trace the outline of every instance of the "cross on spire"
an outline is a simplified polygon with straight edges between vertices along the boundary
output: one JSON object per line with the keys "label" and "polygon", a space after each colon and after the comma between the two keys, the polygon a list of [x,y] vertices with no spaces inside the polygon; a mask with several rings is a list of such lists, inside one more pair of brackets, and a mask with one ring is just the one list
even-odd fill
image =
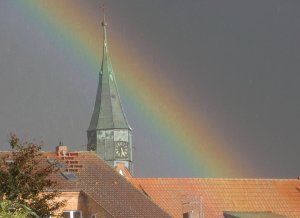
{"label": "cross on spire", "polygon": [[103,27],[107,26],[106,20],[105,17],[106,19],[105,15],[105,11],[107,8],[106,9],[105,4],[101,4],[103,5],[98,8],[102,9],[103,17],[102,25]]}

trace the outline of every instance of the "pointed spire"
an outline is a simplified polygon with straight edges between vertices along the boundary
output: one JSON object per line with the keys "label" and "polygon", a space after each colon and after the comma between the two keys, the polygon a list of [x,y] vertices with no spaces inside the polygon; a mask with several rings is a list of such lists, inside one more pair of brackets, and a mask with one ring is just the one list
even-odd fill
{"label": "pointed spire", "polygon": [[106,29],[107,25],[105,15],[105,8],[103,4],[102,8],[103,12],[103,19],[102,23],[103,31],[103,52],[101,68],[98,87],[95,105],[94,110],[88,131],[99,129],[131,129],[126,118],[120,99],[118,91],[114,73],[108,52],[108,45],[107,40]]}

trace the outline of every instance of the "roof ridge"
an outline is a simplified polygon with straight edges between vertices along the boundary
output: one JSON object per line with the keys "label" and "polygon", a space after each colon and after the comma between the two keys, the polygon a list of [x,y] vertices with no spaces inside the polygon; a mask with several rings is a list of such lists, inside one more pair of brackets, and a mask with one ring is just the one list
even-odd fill
{"label": "roof ridge", "polygon": [[288,180],[295,181],[300,181],[300,177],[292,178],[191,178],[185,177],[181,178],[179,177],[175,178],[171,177],[133,177],[128,179],[132,179],[149,180],[219,180],[217,181],[222,180],[230,181],[228,180],[237,181],[276,181],[290,181]]}
{"label": "roof ridge", "polygon": [[[66,153],[88,153],[92,151],[83,150],[80,150],[78,151],[69,151]],[[42,153],[54,153],[55,155],[56,151],[50,150],[44,151],[46,150],[44,150],[39,151]],[[8,152],[12,152],[10,151],[5,151]],[[2,151],[0,151],[0,152],[4,152]]]}

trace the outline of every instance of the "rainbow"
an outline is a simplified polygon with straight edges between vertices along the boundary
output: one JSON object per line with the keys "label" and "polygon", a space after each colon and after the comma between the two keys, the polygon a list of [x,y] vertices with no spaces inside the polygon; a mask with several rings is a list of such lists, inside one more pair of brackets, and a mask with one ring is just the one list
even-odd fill
{"label": "rainbow", "polygon": [[[223,177],[252,175],[252,170],[248,169],[243,166],[242,161],[237,159],[239,155],[226,149],[226,144],[222,143],[222,139],[216,131],[207,129],[205,124],[212,122],[203,116],[196,121],[194,119],[196,116],[196,109],[186,108],[185,103],[179,100],[184,98],[178,98],[178,89],[164,83],[155,79],[155,74],[157,71],[154,66],[147,66],[146,61],[142,61],[143,55],[138,56],[131,54],[129,50],[122,49],[126,43],[116,36],[117,34],[109,34],[109,42],[114,45],[110,47],[114,67],[121,70],[122,74],[117,74],[118,83],[123,91],[125,92],[121,94],[124,101],[129,102],[132,106],[138,119],[147,119],[146,125],[152,132],[162,139],[164,149],[170,151],[175,158],[181,158],[184,162],[186,169],[194,175],[205,177]],[[35,0],[20,0],[13,3],[17,5],[26,15],[30,16],[35,20],[39,20],[39,31],[46,31],[50,37],[55,37],[57,42],[57,47],[61,44],[67,45],[69,54],[89,68],[93,74],[87,74],[87,76],[97,76],[100,67],[101,47],[101,35],[99,29],[95,29],[95,24],[99,23],[99,10],[95,4],[85,1],[63,0],[51,0],[47,1]],[[131,66],[127,63],[135,63]],[[91,11],[95,11],[93,15]]]}

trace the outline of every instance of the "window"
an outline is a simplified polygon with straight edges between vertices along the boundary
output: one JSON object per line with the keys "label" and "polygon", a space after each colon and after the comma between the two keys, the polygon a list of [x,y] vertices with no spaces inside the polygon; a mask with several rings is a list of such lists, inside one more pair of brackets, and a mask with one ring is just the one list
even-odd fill
{"label": "window", "polygon": [[95,214],[91,215],[91,218],[98,218],[97,215],[98,214]]}
{"label": "window", "polygon": [[13,164],[15,161],[11,159],[7,159],[4,161],[8,164]]}
{"label": "window", "polygon": [[63,214],[63,218],[82,218],[82,212],[80,211],[64,211]]}

